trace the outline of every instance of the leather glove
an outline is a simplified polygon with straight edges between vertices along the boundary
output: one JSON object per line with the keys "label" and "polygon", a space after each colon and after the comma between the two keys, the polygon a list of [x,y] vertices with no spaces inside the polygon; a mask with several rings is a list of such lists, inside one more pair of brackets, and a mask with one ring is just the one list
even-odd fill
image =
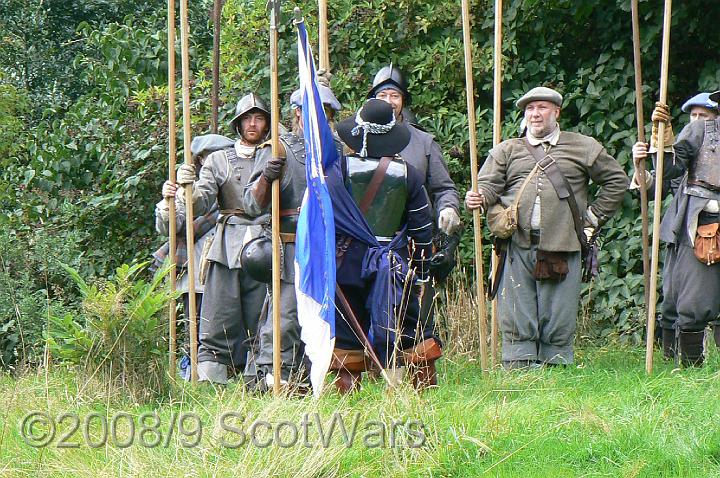
{"label": "leather glove", "polygon": [[667,123],[670,122],[671,116],[670,111],[668,105],[660,102],[656,102],[656,106],[652,113],[651,120],[654,122],[663,122]]}
{"label": "leather glove", "polygon": [[185,185],[192,184],[196,179],[196,170],[194,165],[186,164],[182,164],[179,168],[177,172],[176,179],[177,184],[181,185]]}
{"label": "leather glove", "polygon": [[468,190],[466,194],[465,205],[467,209],[472,210],[479,208],[484,213],[486,206],[486,200],[483,194],[478,192],[473,192],[472,190]]}
{"label": "leather glove", "polygon": [[657,151],[659,128],[659,123],[661,122],[665,123],[664,136],[664,148],[674,144],[675,139],[670,121],[670,114],[668,106],[658,101],[652,115],[651,150],[653,151]]}
{"label": "leather glove", "polygon": [[460,234],[458,233],[448,236],[443,233],[439,233],[433,240],[436,246],[437,252],[430,258],[430,271],[433,277],[438,281],[444,281],[456,265],[456,250],[460,241]]}
{"label": "leather glove", "polygon": [[263,171],[263,175],[269,182],[273,182],[281,177],[283,167],[285,164],[286,159],[281,157],[279,158],[271,158],[267,163]]}
{"label": "leather glove", "polygon": [[455,209],[451,207],[448,207],[441,210],[438,217],[438,228],[443,232],[449,236],[451,235],[460,227],[461,221],[459,216]]}

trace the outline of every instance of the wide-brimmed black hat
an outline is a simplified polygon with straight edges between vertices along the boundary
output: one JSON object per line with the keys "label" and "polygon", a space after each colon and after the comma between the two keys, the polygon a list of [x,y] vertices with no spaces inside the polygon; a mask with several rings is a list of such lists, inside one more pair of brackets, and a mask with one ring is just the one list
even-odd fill
{"label": "wide-brimmed black hat", "polygon": [[396,120],[392,106],[384,101],[376,99],[369,99],[358,111],[356,115],[340,122],[336,128],[338,134],[344,143],[363,157],[375,157],[392,156],[400,152],[409,144],[411,135],[410,131],[405,124]]}

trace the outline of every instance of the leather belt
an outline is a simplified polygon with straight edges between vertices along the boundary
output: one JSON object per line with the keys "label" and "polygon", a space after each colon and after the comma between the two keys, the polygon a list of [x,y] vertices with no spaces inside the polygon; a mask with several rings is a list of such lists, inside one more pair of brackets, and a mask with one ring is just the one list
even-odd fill
{"label": "leather belt", "polygon": [[282,243],[295,243],[296,241],[296,234],[294,233],[286,233],[280,232],[280,238]]}
{"label": "leather belt", "polygon": [[246,213],[243,209],[239,208],[234,208],[236,209],[222,209],[221,208],[220,213],[225,216],[242,215],[246,215]]}
{"label": "leather belt", "polygon": [[300,210],[299,206],[298,208],[290,209],[284,209],[279,211],[279,216],[282,217],[295,216],[299,215],[300,211]]}

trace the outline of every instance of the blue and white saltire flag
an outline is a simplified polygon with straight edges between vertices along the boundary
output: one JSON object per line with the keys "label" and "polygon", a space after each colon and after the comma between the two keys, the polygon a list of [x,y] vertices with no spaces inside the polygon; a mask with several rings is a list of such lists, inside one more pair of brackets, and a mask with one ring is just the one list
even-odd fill
{"label": "blue and white saltire flag", "polygon": [[295,284],[299,322],[302,329],[301,337],[305,345],[305,351],[311,363],[310,377],[315,397],[320,395],[332,358],[335,340],[335,301],[336,269],[335,256],[336,252],[334,220],[332,206],[323,170],[330,167],[339,157],[318,90],[313,58],[304,22],[297,25],[298,31],[298,54],[300,85],[302,96],[302,113],[304,137],[306,152],[306,169],[307,189],[304,196],[298,221],[296,235],[295,270]]}

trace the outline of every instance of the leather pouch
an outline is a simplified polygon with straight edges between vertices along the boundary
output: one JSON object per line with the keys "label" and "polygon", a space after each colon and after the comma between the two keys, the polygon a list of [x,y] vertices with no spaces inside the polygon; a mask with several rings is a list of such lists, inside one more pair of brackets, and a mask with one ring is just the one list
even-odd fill
{"label": "leather pouch", "polygon": [[569,269],[566,252],[555,252],[538,250],[536,257],[536,266],[534,272],[534,278],[537,280],[546,280],[559,282],[564,280],[568,273]]}
{"label": "leather pouch", "polygon": [[694,252],[697,259],[708,266],[720,261],[720,224],[716,223],[712,223],[698,226],[694,246]]}

